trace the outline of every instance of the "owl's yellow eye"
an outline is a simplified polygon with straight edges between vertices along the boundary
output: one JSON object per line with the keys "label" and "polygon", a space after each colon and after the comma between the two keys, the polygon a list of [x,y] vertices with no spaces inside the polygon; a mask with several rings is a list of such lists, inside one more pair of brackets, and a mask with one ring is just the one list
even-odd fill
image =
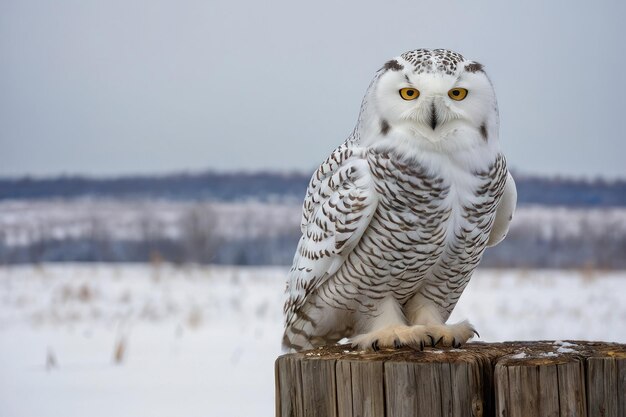
{"label": "owl's yellow eye", "polygon": [[455,88],[450,90],[449,89],[448,96],[452,99],[458,101],[460,101],[464,99],[467,95],[468,94],[468,90],[463,88]]}
{"label": "owl's yellow eye", "polygon": [[399,90],[399,92],[400,96],[405,100],[414,100],[418,98],[420,93],[417,89],[413,88],[403,88]]}

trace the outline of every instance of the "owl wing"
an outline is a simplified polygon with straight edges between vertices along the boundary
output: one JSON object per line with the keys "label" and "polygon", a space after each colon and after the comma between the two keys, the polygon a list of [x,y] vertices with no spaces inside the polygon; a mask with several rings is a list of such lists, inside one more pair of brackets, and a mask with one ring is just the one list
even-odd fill
{"label": "owl wing", "polygon": [[501,242],[506,236],[515,211],[517,199],[517,192],[515,182],[511,174],[508,172],[503,194],[496,211],[496,216],[489,237],[487,244],[488,248],[494,246]]}
{"label": "owl wing", "polygon": [[333,152],[314,174],[310,182],[304,202],[301,225],[302,236],[299,242],[287,282],[287,292],[288,298],[285,304],[286,321],[288,325],[293,320],[294,314],[304,303],[307,297],[323,283],[334,275],[357,244],[368,226],[377,206],[377,194],[369,167],[363,149],[345,143]]}

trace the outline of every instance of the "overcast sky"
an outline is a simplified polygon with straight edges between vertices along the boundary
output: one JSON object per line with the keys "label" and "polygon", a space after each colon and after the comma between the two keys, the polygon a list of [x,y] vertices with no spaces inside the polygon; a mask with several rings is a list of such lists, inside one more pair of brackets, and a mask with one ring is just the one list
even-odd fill
{"label": "overcast sky", "polygon": [[94,174],[103,175],[206,170],[312,170],[352,131],[364,91],[375,71],[389,58],[407,50],[423,47],[452,49],[484,64],[496,87],[501,113],[501,140],[510,165],[520,172],[582,176],[626,177],[626,136],[624,132],[626,89],[623,73],[626,67],[623,1],[558,1],[526,0],[515,5],[504,1],[352,1],[190,1],[90,1],[0,0],[0,175]]}

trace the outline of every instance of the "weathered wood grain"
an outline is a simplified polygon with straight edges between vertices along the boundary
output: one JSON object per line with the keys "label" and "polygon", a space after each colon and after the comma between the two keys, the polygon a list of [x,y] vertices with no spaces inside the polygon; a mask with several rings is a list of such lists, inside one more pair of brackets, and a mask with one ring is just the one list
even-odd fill
{"label": "weathered wood grain", "polygon": [[482,415],[483,403],[481,381],[472,376],[480,374],[477,362],[463,359],[455,362],[419,362],[391,361],[385,362],[386,414],[378,415],[397,416],[444,416],[449,417],[461,415],[465,416]]}
{"label": "weathered wood grain", "polygon": [[383,362],[378,360],[374,356],[373,360],[338,360],[336,369],[337,375],[337,412],[338,417],[375,417],[384,415],[384,395]]}
{"label": "weathered wood grain", "polygon": [[426,348],[423,352],[407,349],[361,352],[342,346],[327,347],[305,352],[280,356],[276,362],[276,417],[326,416],[331,417],[427,417],[451,416],[546,417],[579,416],[626,417],[626,345],[591,342],[511,342],[507,343],[470,343],[459,349]]}
{"label": "weathered wood grain", "polygon": [[318,358],[301,362],[301,376],[303,397],[302,406],[304,416],[315,417],[337,417],[336,382],[335,361]]}
{"label": "weathered wood grain", "polygon": [[587,361],[587,379],[588,399],[588,417],[626,417],[626,354],[618,351],[609,351],[608,355],[603,357],[590,357]]}
{"label": "weathered wood grain", "polygon": [[339,417],[354,417],[353,408],[353,403],[352,370],[351,361],[339,361],[336,368],[337,376],[336,374],[337,394],[337,409]]}
{"label": "weathered wood grain", "polygon": [[300,361],[295,357],[284,357],[276,362],[275,371],[278,377],[276,383],[277,413],[277,417],[297,417],[304,416],[302,405],[303,394],[302,389]]}
{"label": "weathered wood grain", "polygon": [[573,356],[549,356],[529,359],[525,358],[501,358],[495,366],[495,384],[498,388],[496,395],[497,408],[499,417],[541,417],[586,416],[585,378],[584,367],[580,358]]}

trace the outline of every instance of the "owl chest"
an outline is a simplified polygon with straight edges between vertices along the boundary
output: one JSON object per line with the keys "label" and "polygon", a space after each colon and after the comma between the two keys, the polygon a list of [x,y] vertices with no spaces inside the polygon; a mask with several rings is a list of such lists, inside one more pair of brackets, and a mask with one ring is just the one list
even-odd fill
{"label": "owl chest", "polygon": [[379,269],[384,271],[384,281],[401,293],[408,293],[433,269],[443,264],[450,268],[481,256],[495,213],[496,200],[493,195],[498,191],[490,185],[495,179],[482,177],[472,172],[457,171],[452,175],[428,175],[426,170],[418,166],[413,166],[387,161],[384,172],[379,168],[383,163],[378,161],[378,170],[373,170],[378,197],[378,207],[369,229],[371,233],[368,240],[380,253]]}
{"label": "owl chest", "polygon": [[[458,199],[451,196],[454,192],[454,186],[444,180],[438,181],[436,186],[430,181],[420,181],[416,183],[409,183],[400,181],[396,178],[377,179],[378,206],[369,228],[375,233],[375,237],[382,252],[388,249],[391,254],[386,256],[391,260],[394,254],[397,259],[401,255],[403,264],[411,263],[411,268],[417,265],[426,265],[429,260],[439,255],[442,250],[450,232],[450,227],[454,228],[462,217],[463,205]],[[391,261],[392,265],[399,263]]]}

